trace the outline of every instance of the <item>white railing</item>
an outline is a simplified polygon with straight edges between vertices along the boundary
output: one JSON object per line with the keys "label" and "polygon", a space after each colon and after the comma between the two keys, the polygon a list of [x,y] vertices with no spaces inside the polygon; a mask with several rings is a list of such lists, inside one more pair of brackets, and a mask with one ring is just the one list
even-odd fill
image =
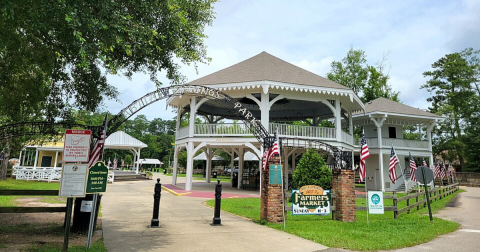
{"label": "white railing", "polygon": [[241,136],[251,136],[253,135],[245,124],[241,123],[225,123],[221,124],[196,124],[194,130],[194,134],[197,136],[206,136],[219,135],[226,136],[230,135]]}
{"label": "white railing", "polygon": [[312,126],[293,125],[289,124],[283,124],[271,123],[269,128],[269,132],[277,132],[279,135],[294,136],[313,138],[325,139],[334,140],[336,139],[335,132],[335,128],[318,127]]}
{"label": "white railing", "polygon": [[187,126],[182,128],[181,127],[178,131],[177,129],[176,135],[176,139],[180,139],[188,136],[189,131],[189,127]]}
{"label": "white railing", "polygon": [[341,133],[341,138],[342,142],[349,143],[347,144],[352,144],[353,146],[353,136],[348,133],[347,133],[343,131]]}
{"label": "white railing", "polygon": [[428,141],[412,140],[401,139],[387,138],[382,138],[382,146],[385,147],[389,147],[393,144],[394,148],[403,148],[422,149],[428,149]]}
{"label": "white railing", "polygon": [[62,167],[37,167],[35,168],[31,166],[13,166],[12,176],[15,176],[17,180],[25,180],[46,181],[50,182],[53,181],[59,181],[61,177],[61,173]]}
{"label": "white railing", "polygon": [[[62,169],[61,167],[43,167],[23,166],[14,166],[13,168],[12,175],[18,180],[46,181],[50,182],[55,181],[60,181],[61,177]],[[108,174],[107,179],[108,182],[113,183],[114,181],[114,173],[110,171]]]}
{"label": "white railing", "polygon": [[[329,140],[337,141],[336,132],[335,128],[309,126],[286,124],[271,123],[269,126],[269,132],[272,133],[276,132],[280,135],[285,136],[307,138]],[[249,128],[243,123],[224,123],[220,124],[194,124],[194,136],[199,137],[237,136],[253,136],[253,134]],[[189,127],[187,126],[176,131],[176,140],[181,139],[189,136]],[[352,144],[354,143],[353,136],[347,133],[342,131],[341,135],[338,139],[345,143]]]}
{"label": "white railing", "polygon": [[[382,138],[382,144],[383,148],[386,148],[391,147],[392,143],[393,143],[394,148],[405,149],[428,149],[428,141],[414,140],[401,139],[395,138]],[[366,138],[367,142],[369,148],[377,148],[379,147],[378,142],[378,138]],[[354,146],[360,146],[360,139],[356,139],[355,142]]]}

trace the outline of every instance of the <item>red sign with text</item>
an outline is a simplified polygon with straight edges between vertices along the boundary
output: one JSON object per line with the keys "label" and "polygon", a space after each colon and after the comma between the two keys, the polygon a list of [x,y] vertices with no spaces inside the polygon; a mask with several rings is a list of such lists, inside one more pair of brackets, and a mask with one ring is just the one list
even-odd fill
{"label": "red sign with text", "polygon": [[63,162],[88,162],[89,158],[90,148],[91,130],[76,130],[70,129],[66,131],[65,136],[63,156]]}

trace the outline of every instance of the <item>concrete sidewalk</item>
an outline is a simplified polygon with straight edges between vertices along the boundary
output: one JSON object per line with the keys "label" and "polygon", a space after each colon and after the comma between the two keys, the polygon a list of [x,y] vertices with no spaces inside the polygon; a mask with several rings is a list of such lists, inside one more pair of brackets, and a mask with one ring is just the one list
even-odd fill
{"label": "concrete sidewalk", "polygon": [[[148,228],[152,217],[153,209],[153,191],[156,180],[145,180],[143,181],[124,181],[107,185],[107,191],[102,198],[103,228],[105,244],[109,252],[124,251],[226,251],[231,252],[242,251],[274,251],[278,252],[313,251],[339,251],[330,249],[320,244],[257,224],[243,218],[222,212],[221,217],[223,226],[211,227],[214,210],[204,205],[205,198],[176,196],[166,192],[162,193],[160,209],[160,223],[163,228]],[[207,184],[203,181],[201,185],[196,183],[192,189],[198,190],[214,188],[215,183]],[[237,193],[258,195],[258,192],[244,191],[233,188],[225,189]],[[162,183],[167,184],[171,183],[171,177],[155,174],[162,179]],[[177,182],[182,183],[182,177]]]}
{"label": "concrete sidewalk", "polygon": [[442,210],[433,216],[461,223],[460,229],[452,233],[440,236],[430,242],[407,248],[400,249],[394,251],[405,252],[432,251],[480,251],[480,247],[478,243],[480,239],[480,188],[472,187],[459,187],[467,192],[462,193]]}

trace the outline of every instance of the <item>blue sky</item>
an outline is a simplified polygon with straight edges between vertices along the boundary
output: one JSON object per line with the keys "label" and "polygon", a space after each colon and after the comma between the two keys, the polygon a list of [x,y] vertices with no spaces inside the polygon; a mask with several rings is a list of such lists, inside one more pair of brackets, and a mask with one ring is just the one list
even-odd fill
{"label": "blue sky", "polygon": [[[205,32],[208,37],[205,41],[208,55],[213,60],[207,65],[199,65],[198,76],[193,67],[186,66],[182,67],[183,74],[191,81],[232,65],[265,51],[277,57],[324,77],[330,70],[330,63],[335,60],[341,60],[351,48],[365,50],[369,64],[374,65],[387,53],[386,63],[389,69],[390,84],[395,91],[400,91],[400,99],[402,103],[426,110],[430,104],[425,100],[429,97],[429,92],[419,87],[427,82],[422,73],[431,69],[431,64],[446,54],[460,51],[468,47],[480,50],[480,1],[448,1],[444,0],[412,1],[273,1],[224,0],[215,4],[216,17],[211,26],[206,28]],[[145,74],[135,74],[131,80],[121,76],[109,76],[109,81],[119,89],[121,102],[107,101],[104,109],[116,113],[136,99],[155,89],[154,85]],[[171,119],[175,116],[170,109],[166,109],[165,101],[160,101],[138,112],[147,116],[150,120],[154,118]],[[160,78],[166,87],[169,83],[160,72]]]}

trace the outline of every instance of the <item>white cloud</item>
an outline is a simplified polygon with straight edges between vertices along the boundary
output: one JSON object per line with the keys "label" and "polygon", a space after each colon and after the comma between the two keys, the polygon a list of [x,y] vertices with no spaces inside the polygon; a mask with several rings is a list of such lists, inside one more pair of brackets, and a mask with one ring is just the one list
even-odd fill
{"label": "white cloud", "polygon": [[[389,52],[387,63],[391,65],[390,75],[392,88],[401,92],[400,98],[405,104],[424,109],[430,105],[425,101],[429,95],[427,91],[419,88],[427,81],[421,74],[431,69],[431,64],[446,54],[462,50],[467,47],[480,48],[480,2],[471,0],[455,1],[442,0],[436,1],[418,1],[414,0],[400,1],[303,1],[299,2],[285,1],[256,1],[231,0],[215,3],[215,10],[217,14],[212,27],[207,27],[205,32],[208,37],[205,41],[208,53],[213,61],[208,65],[202,64],[198,66],[198,76],[193,67],[183,67],[182,71],[189,82],[242,61],[264,51],[312,72],[324,76],[329,72],[331,61],[342,59],[351,47],[365,50],[369,64],[375,64],[385,53]],[[109,77],[109,81],[122,92],[121,98],[123,103],[107,102],[107,109],[112,111],[119,110],[141,96],[155,89],[146,76],[138,73],[131,81],[118,77]],[[141,111],[150,119],[157,117],[168,119],[173,118],[173,113],[164,111],[165,105],[160,102]],[[163,76],[163,82],[169,83]]]}

